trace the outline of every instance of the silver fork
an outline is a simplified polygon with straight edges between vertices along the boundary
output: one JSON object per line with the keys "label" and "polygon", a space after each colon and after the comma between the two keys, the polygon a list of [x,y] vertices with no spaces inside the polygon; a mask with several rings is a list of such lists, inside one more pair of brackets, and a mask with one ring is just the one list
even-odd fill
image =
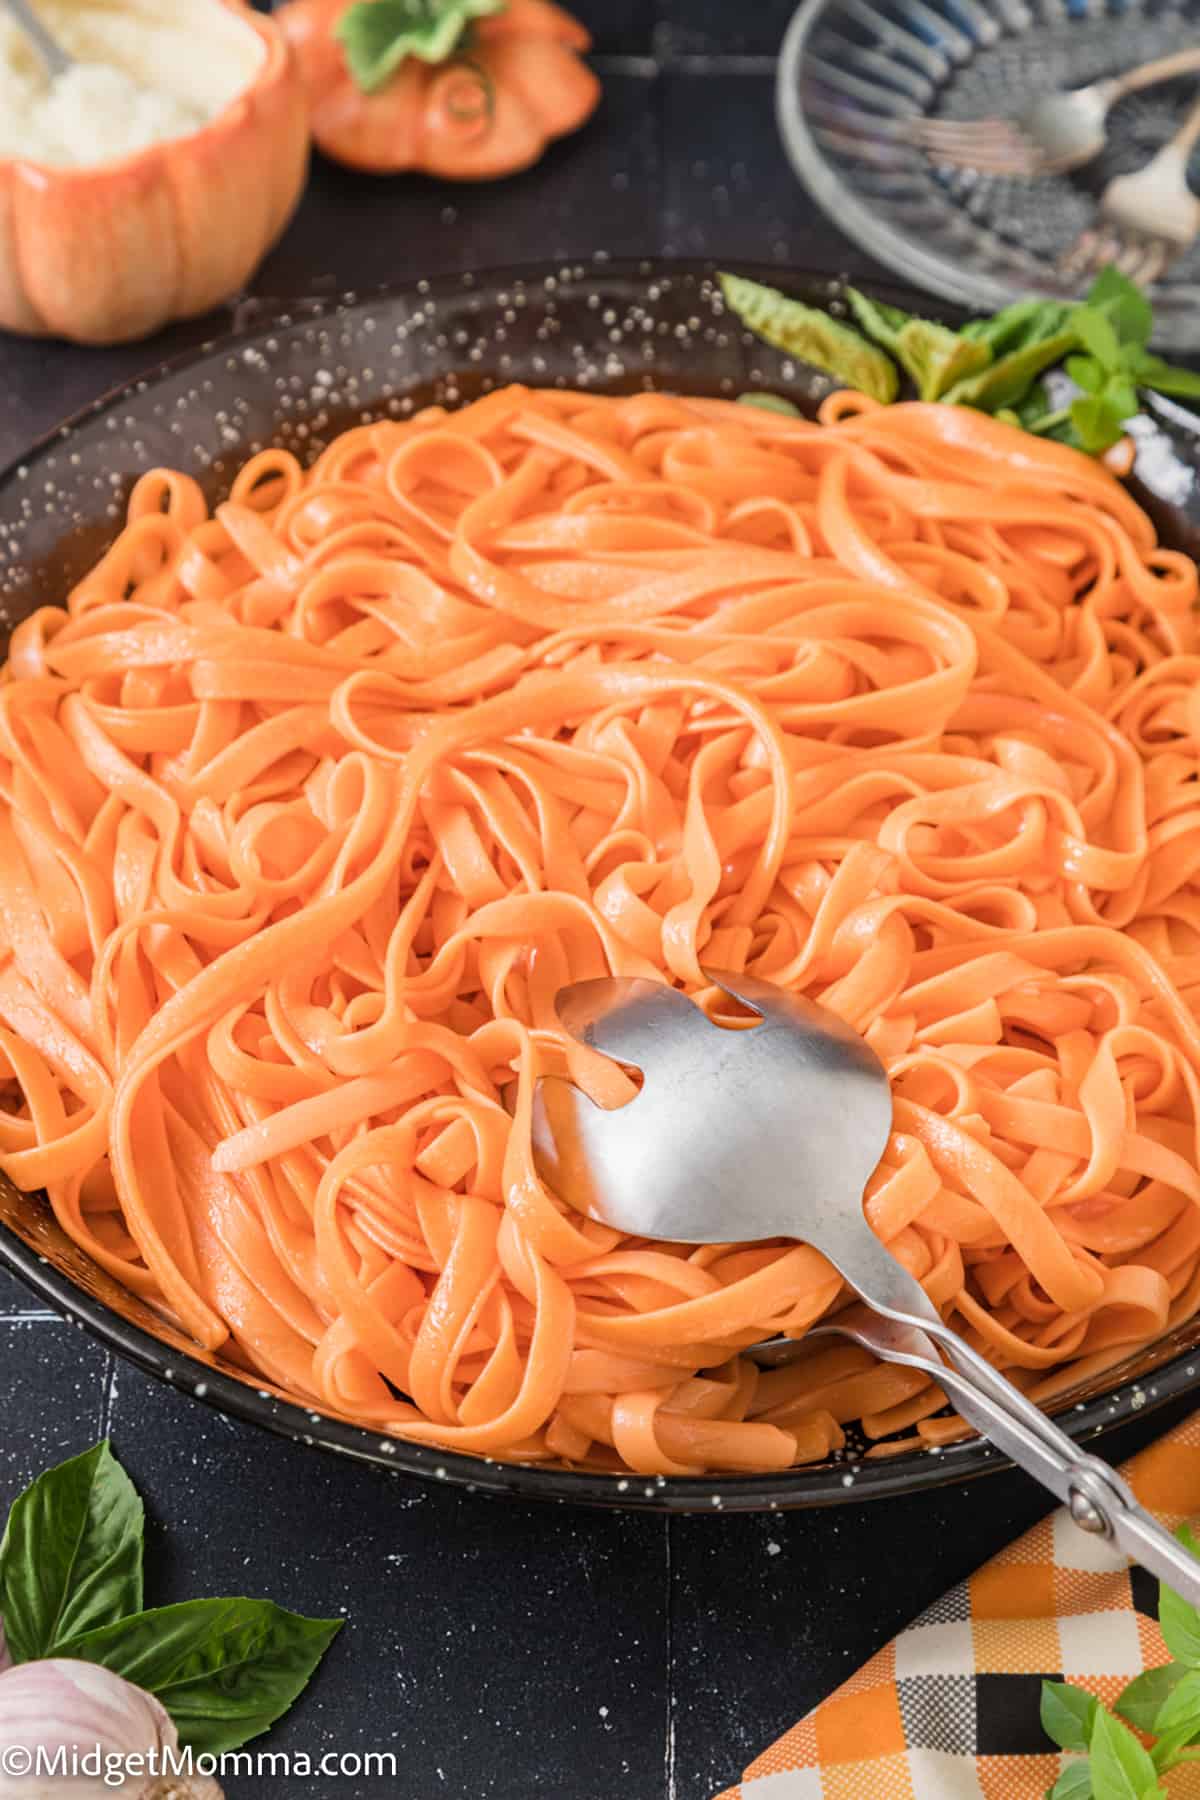
{"label": "silver fork", "polygon": [[1200,69],[1200,46],[1148,62],[1120,76],[1102,80],[1072,91],[1059,90],[1035,96],[1017,115],[972,121],[925,119],[901,122],[896,134],[930,153],[937,161],[989,174],[1033,177],[1067,172],[1089,161],[1104,147],[1106,116],[1117,100],[1132,92]]}
{"label": "silver fork", "polygon": [[1098,222],[1083,232],[1062,259],[1061,269],[1067,276],[1082,276],[1111,263],[1140,286],[1149,285],[1158,279],[1170,263],[1186,251],[1200,233],[1200,201],[1187,184],[1189,156],[1200,135],[1200,104],[1197,100],[1177,132],[1140,171],[1111,180],[1100,197]]}
{"label": "silver fork", "polygon": [[[643,1086],[628,1104],[604,1111],[568,1080],[549,1076],[539,1083],[534,1112],[534,1146],[543,1176],[570,1205],[633,1236],[698,1244],[794,1238],[820,1251],[876,1316],[856,1307],[820,1321],[819,1329],[850,1336],[890,1361],[918,1368],[943,1387],[964,1417],[1063,1501],[1081,1529],[1109,1539],[1195,1603],[1200,1603],[1200,1566],[1141,1505],[1115,1470],[1079,1447],[942,1319],[918,1282],[876,1237],[863,1211],[862,1189],[886,1148],[893,1122],[888,1075],[862,1038],[835,1015],[756,977],[706,970],[707,979],[758,1017],[751,1029],[720,1029],[680,992],[664,984],[634,979],[586,980],[560,991],[555,1002],[563,1027],[589,1047],[643,1073]],[[791,1340],[773,1339],[749,1353],[781,1361],[798,1349]]]}

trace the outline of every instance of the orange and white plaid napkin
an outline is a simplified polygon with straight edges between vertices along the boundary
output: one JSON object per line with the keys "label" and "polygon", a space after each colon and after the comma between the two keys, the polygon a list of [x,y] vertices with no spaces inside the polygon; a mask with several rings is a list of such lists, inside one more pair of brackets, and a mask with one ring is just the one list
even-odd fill
{"label": "orange and white plaid napkin", "polygon": [[[1110,1705],[1133,1676],[1171,1660],[1157,1625],[1158,1582],[1098,1540],[1088,1537],[1061,1510],[1042,1521],[940,1599],[839,1689],[767,1749],[718,1800],[1038,1800],[1057,1779],[1067,1760],[1043,1734],[1038,1719],[1043,1678],[1071,1681]],[[1200,1414],[1196,1414],[1133,1459],[1123,1471],[1143,1504],[1171,1527],[1200,1514]],[[1171,1772],[1170,1800],[1200,1800],[1200,1763]]]}

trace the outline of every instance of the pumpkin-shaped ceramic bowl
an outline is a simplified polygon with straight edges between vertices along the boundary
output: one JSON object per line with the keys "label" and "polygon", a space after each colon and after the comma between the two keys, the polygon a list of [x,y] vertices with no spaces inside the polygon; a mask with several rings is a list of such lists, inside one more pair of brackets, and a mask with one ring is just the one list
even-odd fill
{"label": "pumpkin-shaped ceramic bowl", "polygon": [[148,80],[166,85],[193,102],[208,121],[187,135],[168,138],[126,155],[77,166],[0,156],[0,328],[31,335],[54,335],[95,345],[146,337],[173,319],[201,315],[242,287],[289,221],[305,184],[309,149],[308,106],[291,50],[276,25],[238,0],[88,0],[86,17],[73,0],[44,8],[47,23],[70,26],[69,46],[85,59],[103,61],[110,43],[122,44],[121,64],[140,63]]}

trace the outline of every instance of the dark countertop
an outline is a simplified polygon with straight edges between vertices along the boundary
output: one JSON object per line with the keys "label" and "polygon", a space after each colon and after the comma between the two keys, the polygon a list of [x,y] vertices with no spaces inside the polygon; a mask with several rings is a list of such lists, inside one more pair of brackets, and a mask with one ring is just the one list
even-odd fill
{"label": "dark countertop", "polygon": [[[415,1484],[270,1438],[155,1385],[33,1302],[14,1282],[0,1276],[0,1510],[40,1470],[109,1434],[149,1505],[152,1601],[243,1591],[349,1621],[308,1696],[261,1747],[309,1753],[395,1751],[398,1779],[233,1780],[229,1800],[359,1800],[617,1800],[705,1800],[923,1606],[1046,1509],[1040,1492],[1016,1474],[916,1497],[824,1512],[675,1519],[528,1508]],[[872,265],[818,214],[789,171],[774,132],[771,69],[791,0],[591,0],[575,7],[595,28],[607,98],[593,123],[528,174],[502,186],[459,190],[414,179],[372,181],[317,164],[304,208],[254,284],[259,297],[323,294],[423,274],[557,255],[679,253],[872,273]],[[111,351],[0,341],[0,463],[108,386],[249,316],[245,305],[142,345]],[[1108,1442],[1125,1455],[1187,1407],[1140,1421]]]}

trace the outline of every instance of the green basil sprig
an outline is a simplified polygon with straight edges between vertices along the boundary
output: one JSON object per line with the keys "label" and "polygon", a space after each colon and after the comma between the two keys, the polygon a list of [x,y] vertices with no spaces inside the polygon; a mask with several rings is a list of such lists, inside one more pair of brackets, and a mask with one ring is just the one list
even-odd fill
{"label": "green basil sprig", "polygon": [[[1115,268],[1102,270],[1081,304],[1027,298],[987,318],[972,320],[958,331],[877,301],[849,286],[845,296],[858,328],[743,277],[720,275],[725,306],[766,341],[814,364],[847,386],[858,388],[886,404],[898,397],[897,363],[921,399],[971,407],[1098,456],[1120,441],[1139,408],[1139,389],[1186,399],[1200,399],[1200,373],[1170,365],[1149,350],[1154,315],[1146,296]],[[1041,377],[1060,368],[1074,388],[1062,405],[1052,405]]]}
{"label": "green basil sprig", "polygon": [[22,1662],[57,1655],[69,1639],[140,1610],[143,1603],[144,1508],[131,1482],[104,1442],[91,1450],[42,1475],[13,1503],[0,1549],[0,1611],[13,1661]]}
{"label": "green basil sprig", "polygon": [[303,1692],[343,1621],[305,1618],[267,1601],[242,1598],[204,1599],[143,1611],[144,1507],[131,1482],[105,1442],[40,1476],[13,1504],[0,1548],[0,1618],[14,1664],[59,1657],[95,1662],[155,1696],[172,1716],[183,1744],[199,1754],[236,1750],[281,1718]]}
{"label": "green basil sprig", "polygon": [[[1166,1792],[1162,1777],[1182,1763],[1200,1760],[1200,1612],[1166,1586],[1159,1585],[1159,1623],[1174,1662],[1148,1670],[1127,1685],[1109,1712],[1093,1695],[1069,1683],[1042,1682],[1041,1724],[1048,1737],[1064,1751],[1080,1754],[1080,1760],[1067,1763],[1046,1800],[1154,1800]],[[1200,1545],[1185,1526],[1176,1534],[1193,1555],[1200,1555]],[[1154,1740],[1148,1748],[1129,1727]]]}
{"label": "green basil sprig", "polygon": [[236,1749],[283,1717],[303,1691],[342,1622],[310,1619],[285,1611],[269,1601],[233,1598],[192,1601],[141,1612],[79,1637],[61,1648],[64,1656],[98,1663],[155,1696],[175,1720],[182,1742],[197,1752],[216,1754]]}

